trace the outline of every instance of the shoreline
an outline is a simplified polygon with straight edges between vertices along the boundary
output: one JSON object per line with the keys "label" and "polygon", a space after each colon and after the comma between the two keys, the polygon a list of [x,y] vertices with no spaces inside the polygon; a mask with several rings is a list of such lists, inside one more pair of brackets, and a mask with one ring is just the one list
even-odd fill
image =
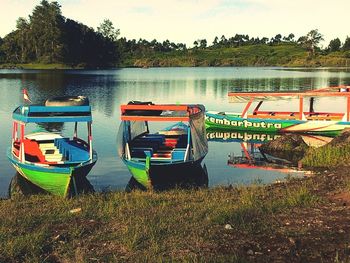
{"label": "shoreline", "polygon": [[0,70],[61,70],[109,70],[132,69],[130,68],[139,69],[164,68],[228,68],[232,67],[233,68],[271,68],[294,69],[317,69],[321,70],[326,69],[339,69],[350,70],[350,66],[316,66],[312,65],[308,66],[298,66],[276,65],[233,65],[211,66],[205,66],[207,65],[199,66],[151,66],[147,67],[137,66],[132,66],[110,67],[103,68],[97,67],[93,68],[87,67],[88,68],[80,67],[75,67],[63,64],[36,64],[30,63],[32,64],[0,64]]}

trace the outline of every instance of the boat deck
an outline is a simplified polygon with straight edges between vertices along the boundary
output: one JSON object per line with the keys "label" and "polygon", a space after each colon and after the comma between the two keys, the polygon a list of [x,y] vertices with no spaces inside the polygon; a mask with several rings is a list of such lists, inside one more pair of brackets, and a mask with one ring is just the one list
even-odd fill
{"label": "boat deck", "polygon": [[137,138],[131,141],[129,145],[130,148],[131,158],[137,160],[141,161],[146,159],[146,157],[150,157],[151,161],[158,162],[156,161],[163,162],[184,161],[187,144],[187,134],[168,136],[161,134],[148,134]]}
{"label": "boat deck", "polygon": [[[84,162],[89,160],[89,151],[86,145],[83,144],[76,140],[67,138],[56,138],[52,140],[38,140],[25,138],[23,142],[25,153],[25,160],[32,163],[36,163],[50,165],[69,165]],[[15,156],[19,157],[20,141],[15,141],[13,145],[13,152]]]}

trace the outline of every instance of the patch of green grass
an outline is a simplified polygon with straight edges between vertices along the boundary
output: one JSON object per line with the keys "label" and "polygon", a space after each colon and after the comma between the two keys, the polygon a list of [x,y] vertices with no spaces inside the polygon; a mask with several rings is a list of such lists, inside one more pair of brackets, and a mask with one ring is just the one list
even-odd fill
{"label": "patch of green grass", "polygon": [[348,145],[334,146],[330,145],[326,145],[315,149],[314,148],[310,148],[302,160],[302,164],[306,167],[317,168],[331,168],[348,165],[350,160],[350,146]]}
{"label": "patch of green grass", "polygon": [[[42,69],[46,70],[51,69],[49,70],[56,69],[72,69],[73,67],[68,65],[64,64],[56,63],[49,64],[43,63],[27,63],[25,64],[0,64],[0,68],[10,68],[29,69]],[[80,67],[75,67],[73,68],[78,68]]]}
{"label": "patch of green grass", "polygon": [[270,221],[272,214],[287,210],[294,207],[305,207],[316,204],[319,200],[315,195],[309,192],[307,185],[304,185],[295,189],[285,189],[282,198],[273,198],[265,199],[264,197],[268,194],[264,187],[251,188],[251,187],[242,189],[239,196],[237,206],[235,209],[229,209],[226,207],[221,207],[221,209],[213,221],[219,224],[229,224],[238,229],[243,229],[252,232],[266,230],[273,226]]}
{"label": "patch of green grass", "polygon": [[[50,196],[34,196],[26,199],[6,200],[0,201],[0,262],[27,262],[58,261],[128,261],[149,261],[153,262],[170,261],[185,261],[196,262],[206,258],[228,259],[228,254],[217,252],[220,243],[217,239],[226,224],[230,224],[239,231],[262,231],[271,229],[273,215],[297,207],[312,206],[318,199],[307,190],[307,185],[291,188],[283,188],[271,191],[264,186],[256,185],[249,187],[221,188],[196,190],[175,190],[161,193],[149,192],[135,192],[128,194],[120,192],[112,193],[100,193],[82,196],[73,199],[65,200]],[[230,253],[231,262],[242,262],[241,258]],[[81,212],[75,213],[69,211],[75,208],[81,208]]]}

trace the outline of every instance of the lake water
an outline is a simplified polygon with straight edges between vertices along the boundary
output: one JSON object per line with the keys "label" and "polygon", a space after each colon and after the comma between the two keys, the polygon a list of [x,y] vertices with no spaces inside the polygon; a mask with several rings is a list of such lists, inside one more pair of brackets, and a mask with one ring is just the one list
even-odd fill
{"label": "lake water", "polygon": [[[229,104],[227,92],[241,90],[246,91],[271,90],[275,91],[298,90],[330,86],[345,85],[350,85],[350,71],[345,69],[305,69],[259,68],[252,67],[242,68],[226,67],[228,68],[156,68],[144,69],[44,71],[38,70],[0,70],[0,107],[1,125],[0,148],[0,197],[6,197],[8,192],[8,186],[15,173],[6,156],[6,149],[10,145],[11,131],[11,114],[15,107],[22,103],[23,99],[22,92],[23,87],[27,89],[33,103],[41,103],[50,97],[64,95],[84,95],[89,97],[93,110],[93,125],[94,147],[98,153],[99,159],[87,178],[97,191],[110,190],[124,190],[130,178],[130,174],[121,160],[117,157],[116,136],[119,124],[120,104],[126,103],[131,100],[152,101],[156,103],[200,103],[205,105],[208,110],[233,111],[241,111],[244,104]],[[257,180],[264,183],[268,183],[286,177],[285,173],[247,169],[234,168],[228,165],[228,156],[241,154],[241,144],[233,140],[228,140],[227,136],[235,138],[248,138],[243,134],[225,134],[213,132],[209,134],[209,152],[204,161],[208,170],[209,180],[209,186],[236,184],[246,184]],[[316,110],[345,111],[345,104],[341,99],[330,98],[315,101]],[[273,109],[297,109],[298,104],[291,101],[279,101],[273,103]],[[266,103],[265,108],[272,108],[272,103]]]}

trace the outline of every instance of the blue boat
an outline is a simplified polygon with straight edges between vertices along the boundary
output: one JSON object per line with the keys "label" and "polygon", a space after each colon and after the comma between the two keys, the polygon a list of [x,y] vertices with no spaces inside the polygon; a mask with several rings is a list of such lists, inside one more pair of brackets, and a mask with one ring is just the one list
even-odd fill
{"label": "blue boat", "polygon": [[[14,168],[24,177],[32,183],[46,191],[55,195],[64,196],[68,196],[70,185],[76,190],[75,181],[77,177],[85,177],[90,171],[97,161],[97,155],[92,146],[92,118],[90,106],[39,106],[31,105],[29,106],[20,106],[15,109],[13,113],[13,127],[11,147],[7,150],[7,155]],[[26,125],[31,123],[48,125],[60,123],[74,123],[74,132],[71,137],[64,137],[58,132],[38,132],[27,134],[25,133]],[[83,123],[87,124],[87,139],[86,141],[78,136],[78,123]]]}

